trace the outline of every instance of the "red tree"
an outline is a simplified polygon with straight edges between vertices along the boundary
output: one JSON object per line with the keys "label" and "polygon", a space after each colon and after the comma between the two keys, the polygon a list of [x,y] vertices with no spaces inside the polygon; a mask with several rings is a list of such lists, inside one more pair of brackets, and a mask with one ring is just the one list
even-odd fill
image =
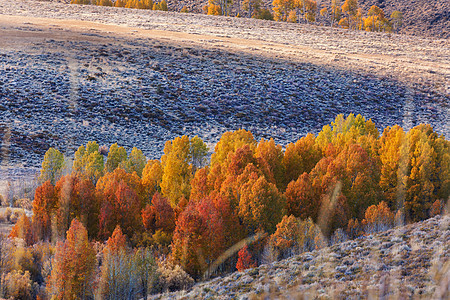
{"label": "red tree", "polygon": [[238,260],[236,266],[237,270],[240,272],[246,269],[256,267],[256,263],[253,260],[251,255],[248,250],[248,246],[246,244],[238,253]]}

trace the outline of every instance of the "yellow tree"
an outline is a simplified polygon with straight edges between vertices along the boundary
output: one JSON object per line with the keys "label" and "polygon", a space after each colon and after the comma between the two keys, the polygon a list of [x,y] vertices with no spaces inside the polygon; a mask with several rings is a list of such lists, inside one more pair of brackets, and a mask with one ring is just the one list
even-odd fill
{"label": "yellow tree", "polygon": [[210,15],[222,15],[222,11],[220,5],[217,3],[220,1],[214,0],[210,0],[208,1],[208,5],[207,14]]}
{"label": "yellow tree", "polygon": [[258,162],[259,167],[264,174],[267,180],[275,184],[279,190],[284,190],[285,174],[285,169],[283,163],[283,153],[281,145],[276,145],[272,138],[269,140],[261,139],[256,149],[255,156]]}
{"label": "yellow tree", "polygon": [[260,11],[262,3],[262,1],[260,0],[243,0],[242,4],[243,6],[244,11],[246,11],[248,12],[247,17],[254,17],[258,15]]}
{"label": "yellow tree", "polygon": [[315,22],[316,18],[317,4],[317,2],[313,0],[304,0],[304,12],[305,20],[308,22]]}
{"label": "yellow tree", "polygon": [[149,160],[145,166],[142,173],[142,178],[141,183],[145,190],[146,195],[146,199],[151,199],[155,193],[155,192],[160,190],[160,186],[162,179],[163,172],[161,164],[159,160]]}
{"label": "yellow tree", "polygon": [[380,150],[379,148],[381,167],[380,182],[380,186],[389,207],[395,210],[402,208],[397,206],[397,202],[399,201],[400,193],[399,189],[401,188],[403,175],[401,173],[401,168],[399,169],[400,164],[406,164],[407,162],[401,156],[400,148],[406,143],[406,136],[403,130],[400,126],[397,125],[385,128],[379,142],[380,144]]}
{"label": "yellow tree", "polygon": [[332,28],[336,22],[339,23],[341,16],[342,13],[341,4],[340,0],[332,0],[331,3],[331,13],[330,11],[331,17],[330,15],[331,23]]}
{"label": "yellow tree", "polygon": [[190,191],[190,182],[192,175],[192,168],[190,165],[190,142],[188,136],[183,136],[181,137],[177,137],[172,141],[167,141],[164,148],[164,154],[161,158],[161,163],[163,172],[161,184],[161,191],[164,197],[168,197],[173,208],[176,206],[181,198],[189,199]]}
{"label": "yellow tree", "polygon": [[227,157],[230,152],[235,152],[239,148],[246,144],[248,144],[253,151],[256,147],[256,142],[251,132],[241,129],[233,132],[225,132],[221,137],[218,143],[216,144],[214,152],[211,158],[211,167],[213,167],[217,164],[221,164],[226,161]]}
{"label": "yellow tree", "polygon": [[437,198],[441,184],[439,168],[438,164],[440,160],[438,154],[435,149],[437,136],[430,125],[424,125],[422,124],[410,130],[407,135],[408,141],[405,146],[409,148],[408,154],[409,158],[408,169],[408,175],[404,177],[404,183],[406,188],[405,205],[405,212],[408,219],[414,221],[422,220],[428,217],[428,212],[432,204]]}
{"label": "yellow tree", "polygon": [[283,164],[285,171],[285,187],[290,181],[297,180],[299,176],[305,172],[309,173],[314,167],[317,163],[322,157],[322,154],[319,145],[316,144],[316,137],[312,134],[308,134],[307,136],[303,137],[295,143],[288,144],[285,151],[282,164]]}
{"label": "yellow tree", "polygon": [[348,17],[348,20],[349,28],[355,28],[356,30],[357,24],[358,5],[357,0],[346,0],[342,6],[342,12],[346,13]]}
{"label": "yellow tree", "polygon": [[384,12],[382,9],[375,5],[374,5],[369,9],[368,13],[368,17],[364,20],[364,26],[367,32],[368,31],[379,31],[383,28],[387,21],[385,17]]}
{"label": "yellow tree", "polygon": [[295,5],[294,0],[273,0],[272,5],[273,5],[274,19],[276,21],[287,21],[290,12],[294,9]]}

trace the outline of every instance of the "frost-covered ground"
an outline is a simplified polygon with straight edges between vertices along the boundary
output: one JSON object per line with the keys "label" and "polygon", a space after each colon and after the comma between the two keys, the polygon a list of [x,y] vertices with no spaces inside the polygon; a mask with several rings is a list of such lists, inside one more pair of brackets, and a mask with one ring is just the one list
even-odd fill
{"label": "frost-covered ground", "polygon": [[400,124],[407,128],[420,123],[430,123],[440,133],[450,136],[449,105],[450,47],[447,39],[423,39],[409,36],[373,34],[320,27],[235,18],[74,5],[28,0],[9,1],[0,0],[0,115],[1,165],[5,168],[12,166],[34,167],[39,165],[47,148],[53,145],[70,156],[81,143],[94,140],[107,145],[117,142],[129,148],[136,145],[150,158],[160,157],[165,141],[180,135],[199,135],[212,147],[223,132],[240,128],[251,130],[258,139],[272,137],[284,146],[309,132],[316,133],[340,113],[359,113],[374,120],[380,129],[389,125]]}
{"label": "frost-covered ground", "polygon": [[198,283],[191,290],[154,296],[153,299],[349,299],[450,299],[450,216],[441,216],[418,223],[392,229],[388,231],[338,244],[316,251],[301,254],[279,262],[264,264],[256,268],[234,273],[224,277],[219,277],[207,282]]}

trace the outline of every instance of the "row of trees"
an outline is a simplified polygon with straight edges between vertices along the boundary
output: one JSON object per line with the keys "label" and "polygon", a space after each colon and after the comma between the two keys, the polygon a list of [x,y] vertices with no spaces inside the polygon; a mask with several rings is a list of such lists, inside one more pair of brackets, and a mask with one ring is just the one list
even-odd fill
{"label": "row of trees", "polygon": [[94,5],[101,6],[117,7],[130,8],[138,9],[157,10],[167,11],[168,9],[166,0],[157,1],[149,0],[71,0],[70,4]]}
{"label": "row of trees", "polygon": [[[203,9],[204,13],[211,15],[224,15],[228,16],[233,15],[244,17],[290,22],[295,23],[302,22],[311,23],[328,24],[332,27],[338,25],[344,28],[359,30],[374,31],[398,31],[402,24],[403,16],[402,12],[394,10],[388,19],[383,10],[375,5],[370,8],[365,16],[361,8],[359,8],[357,0],[345,0],[343,4],[340,0],[333,0],[328,4],[322,4],[320,8],[315,0],[273,0],[272,5],[272,11],[264,7],[262,0],[240,0],[236,1],[226,0],[209,0],[207,5]],[[150,0],[72,0],[70,4],[85,4],[131,8],[161,10],[168,11],[167,1],[154,2]],[[180,12],[188,12],[187,8],[183,7]]]}
{"label": "row of trees", "polygon": [[[207,147],[200,138],[183,136],[166,142],[161,160],[147,160],[140,149],[133,148],[130,153],[116,144],[111,146],[105,158],[97,142],[90,142],[76,151],[73,164],[69,164],[59,150],[49,149],[44,158],[40,178],[43,183],[36,190],[31,220],[24,214],[11,232],[10,237],[22,240],[25,248],[44,242],[57,246],[50,264],[52,272],[67,267],[81,272],[79,267],[68,265],[63,258],[69,257],[72,226],[78,229],[77,237],[83,237],[83,242],[76,242],[77,247],[94,247],[97,251],[86,250],[86,270],[94,272],[97,283],[107,261],[103,249],[120,232],[121,239],[128,240],[123,254],[130,269],[140,248],[157,253],[157,263],[167,261],[180,266],[191,276],[196,279],[222,272],[227,272],[274,260],[327,245],[331,241],[335,241],[389,228],[397,224],[421,220],[440,213],[450,194],[450,142],[442,136],[438,136],[429,125],[420,125],[406,132],[400,126],[386,127],[381,136],[371,120],[350,114],[346,119],[341,114],[317,135],[310,134],[283,148],[272,139],[256,141],[251,133],[245,130],[224,133],[209,160]],[[60,275],[52,275],[50,280],[34,281],[47,286],[46,291],[57,296],[71,288],[60,286]],[[139,278],[129,292],[142,294],[142,289],[135,284]],[[180,275],[184,280],[176,286],[184,286],[189,280],[187,275]],[[85,285],[71,282],[83,294]],[[106,289],[99,284],[98,291]]]}

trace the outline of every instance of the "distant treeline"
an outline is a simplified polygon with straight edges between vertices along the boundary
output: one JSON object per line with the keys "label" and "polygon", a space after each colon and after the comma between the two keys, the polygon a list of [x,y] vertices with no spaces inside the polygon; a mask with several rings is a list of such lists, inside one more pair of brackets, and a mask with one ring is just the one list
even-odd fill
{"label": "distant treeline", "polygon": [[[329,3],[322,3],[320,8],[315,0],[273,0],[272,6],[272,10],[263,7],[263,0],[245,0],[236,2],[225,0],[209,0],[207,5],[203,7],[204,13],[210,15],[220,15],[255,18],[296,23],[302,22],[307,23],[337,26],[350,29],[372,31],[398,32],[402,25],[403,17],[403,13],[399,11],[393,11],[389,18],[382,9],[374,5],[365,13],[359,8],[357,0],[347,0],[343,3],[339,0],[333,0]],[[161,10],[166,11],[169,9],[165,0],[158,2],[150,0],[118,0],[114,1],[110,0],[72,0],[70,4],[85,4],[143,9]],[[189,12],[187,8],[183,7],[180,11],[185,13]]]}
{"label": "distant treeline", "polygon": [[[209,159],[207,145],[198,137],[181,136],[166,142],[161,159],[147,160],[140,149],[134,148],[130,153],[116,144],[106,147],[90,142],[79,147],[72,162],[55,149],[49,149],[43,160],[39,186],[34,197],[32,218],[22,215],[11,232],[9,242],[20,248],[13,267],[0,269],[2,278],[11,274],[30,283],[34,295],[67,299],[101,297],[121,298],[124,292],[134,293],[130,298],[145,297],[148,293],[187,287],[201,277],[240,270],[362,235],[384,230],[409,222],[419,221],[442,212],[450,194],[450,141],[435,133],[430,125],[419,125],[406,132],[398,125],[385,128],[381,136],[372,120],[351,114],[347,117],[340,115],[317,135],[309,134],[284,148],[272,139],[256,141],[251,132],[244,130],[224,133]],[[8,287],[2,295],[9,296],[15,291],[14,287]]]}
{"label": "distant treeline", "polygon": [[113,1],[109,0],[71,0],[70,4],[96,5],[100,6],[119,7],[139,9],[158,10],[167,11],[168,9],[166,0],[157,1],[149,0],[117,0]]}

